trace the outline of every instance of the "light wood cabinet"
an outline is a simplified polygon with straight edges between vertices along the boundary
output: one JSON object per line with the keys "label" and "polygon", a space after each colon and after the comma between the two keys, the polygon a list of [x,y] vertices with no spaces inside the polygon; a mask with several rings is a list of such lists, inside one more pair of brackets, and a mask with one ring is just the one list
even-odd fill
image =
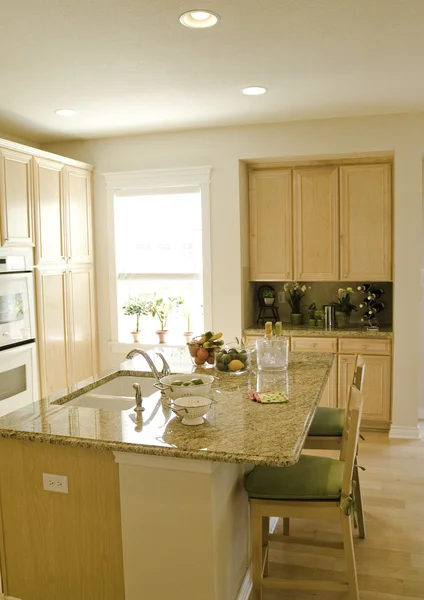
{"label": "light wood cabinet", "polygon": [[63,164],[57,162],[39,158],[35,158],[34,180],[35,184],[35,231],[36,243],[35,264],[41,266],[65,263],[66,258],[65,211],[65,204],[63,184]]}
{"label": "light wood cabinet", "polygon": [[340,224],[341,244],[340,248],[341,272],[341,280],[382,281],[390,281],[392,277],[392,211],[391,188],[391,165],[387,164],[340,166]]}
{"label": "light wood cabinet", "polygon": [[280,281],[289,280],[293,278],[292,264],[292,169],[279,169],[262,172],[250,172],[249,177],[250,215],[250,242],[251,280],[260,281]]}
{"label": "light wood cabinet", "polygon": [[339,209],[338,186],[338,168],[334,166],[326,167],[300,168],[294,170],[294,201],[293,205],[294,241],[294,278],[299,281],[334,281],[338,279],[339,273]]}
{"label": "light wood cabinet", "polygon": [[71,385],[71,379],[68,341],[68,325],[66,316],[68,311],[68,297],[66,273],[65,269],[47,270],[36,269],[37,308],[38,342],[40,382],[41,393],[42,397],[46,396],[64,389]]}
{"label": "light wood cabinet", "polygon": [[33,209],[32,176],[32,155],[4,148],[0,148],[0,225],[1,245],[8,246],[33,246]]}
{"label": "light wood cabinet", "polygon": [[91,172],[73,167],[65,167],[65,196],[67,199],[67,261],[75,264],[79,263],[92,262],[93,258],[92,245],[92,220],[91,209],[92,205],[91,190]]}
{"label": "light wood cabinet", "polygon": [[74,267],[69,270],[67,275],[68,281],[69,305],[70,324],[69,329],[70,362],[72,375],[71,379],[74,384],[91,376],[97,372],[97,345],[94,300],[94,291],[93,270],[91,266]]}

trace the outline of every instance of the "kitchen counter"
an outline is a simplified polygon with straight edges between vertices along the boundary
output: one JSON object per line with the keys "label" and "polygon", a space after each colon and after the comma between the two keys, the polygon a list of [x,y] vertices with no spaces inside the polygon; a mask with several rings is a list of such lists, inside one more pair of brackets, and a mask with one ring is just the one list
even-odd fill
{"label": "kitchen counter", "polygon": [[[316,337],[345,337],[386,338],[393,338],[393,330],[391,326],[381,326],[378,331],[368,331],[363,327],[360,326],[341,329],[329,329],[314,327],[310,327],[306,325],[294,326],[290,324],[283,323],[282,331],[282,335],[289,337],[295,336]],[[244,335],[249,336],[263,336],[265,333],[265,328],[251,327],[244,330]]]}
{"label": "kitchen counter", "polygon": [[[287,466],[295,464],[299,458],[312,416],[324,390],[334,358],[333,354],[290,353],[288,372],[278,374],[252,371],[242,375],[218,374],[212,369],[195,371],[214,374],[215,378],[213,393],[217,401],[211,408],[203,425],[192,427],[182,425],[158,392],[144,399],[145,412],[140,422],[132,409],[123,411],[67,406],[68,401],[120,375],[141,376],[152,376],[138,368],[138,358],[123,363],[119,369],[77,386],[65,394],[57,394],[8,415],[0,419],[0,437],[103,449],[158,456],[238,463]],[[262,405],[248,400],[247,391],[262,391],[284,390],[290,399],[286,404]]]}

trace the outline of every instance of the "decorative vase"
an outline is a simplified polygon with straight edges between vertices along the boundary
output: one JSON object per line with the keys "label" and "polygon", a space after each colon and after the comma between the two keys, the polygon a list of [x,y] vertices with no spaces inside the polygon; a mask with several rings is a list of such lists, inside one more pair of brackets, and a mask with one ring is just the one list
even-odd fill
{"label": "decorative vase", "polygon": [[301,325],[303,321],[303,315],[299,313],[291,313],[290,316],[291,324],[294,325]]}
{"label": "decorative vase", "polygon": [[157,330],[156,332],[159,338],[159,343],[162,344],[166,343],[166,337],[168,333],[168,330]]}
{"label": "decorative vase", "polygon": [[274,304],[275,298],[271,298],[268,297],[264,298],[264,301],[266,305],[271,306]]}
{"label": "decorative vase", "polygon": [[135,343],[139,343],[140,341],[140,336],[141,332],[139,331],[132,331],[131,334],[133,338],[133,342]]}
{"label": "decorative vase", "polygon": [[308,321],[308,325],[311,327],[315,327],[317,324],[316,320],[312,318],[311,317]]}
{"label": "decorative vase", "polygon": [[339,328],[344,328],[348,327],[350,319],[350,314],[345,312],[336,311],[335,314],[337,326]]}
{"label": "decorative vase", "polygon": [[318,328],[324,328],[325,323],[324,319],[317,319],[316,323]]}

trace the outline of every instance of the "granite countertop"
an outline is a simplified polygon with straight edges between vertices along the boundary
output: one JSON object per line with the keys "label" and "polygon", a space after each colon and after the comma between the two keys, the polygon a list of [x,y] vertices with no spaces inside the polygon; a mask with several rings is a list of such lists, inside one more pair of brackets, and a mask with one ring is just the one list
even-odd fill
{"label": "granite countertop", "polygon": [[[216,378],[212,391],[216,401],[206,416],[207,422],[198,426],[184,426],[158,392],[144,398],[145,411],[140,421],[132,409],[120,411],[66,405],[68,401],[120,375],[152,376],[136,368],[136,359],[123,363],[120,368],[77,386],[64,395],[57,394],[0,418],[0,437],[112,450],[161,456],[263,465],[288,466],[296,463],[299,458],[310,423],[327,381],[334,358],[334,354],[320,353],[290,353],[288,371],[277,374],[253,370],[245,374],[235,375],[217,372],[213,369],[196,369],[197,373],[213,374]],[[250,401],[247,396],[248,391],[285,391],[289,400],[286,404],[263,405]]]}
{"label": "granite countertop", "polygon": [[[379,331],[367,331],[363,326],[352,327],[341,329],[328,329],[316,327],[310,327],[306,325],[294,326],[283,322],[282,331],[282,335],[290,337],[294,336],[317,337],[351,337],[380,338],[393,338],[393,331],[392,326],[380,326]],[[265,331],[264,327],[263,328],[255,326],[244,329],[244,335],[255,335],[259,336],[264,335]]]}

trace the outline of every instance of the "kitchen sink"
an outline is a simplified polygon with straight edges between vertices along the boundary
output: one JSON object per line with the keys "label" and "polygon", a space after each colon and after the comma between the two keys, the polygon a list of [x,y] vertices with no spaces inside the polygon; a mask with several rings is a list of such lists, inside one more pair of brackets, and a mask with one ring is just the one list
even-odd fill
{"label": "kitchen sink", "polygon": [[66,403],[69,406],[93,408],[98,408],[108,410],[127,410],[135,406],[135,391],[132,386],[136,383],[140,384],[141,391],[144,399],[155,394],[161,394],[154,386],[156,380],[152,378],[146,377],[119,376]]}

